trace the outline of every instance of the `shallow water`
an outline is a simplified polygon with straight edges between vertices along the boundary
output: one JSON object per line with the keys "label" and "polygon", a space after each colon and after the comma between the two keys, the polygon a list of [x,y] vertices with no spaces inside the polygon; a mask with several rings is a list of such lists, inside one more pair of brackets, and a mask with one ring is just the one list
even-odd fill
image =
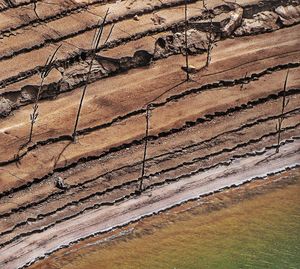
{"label": "shallow water", "polygon": [[164,213],[160,217],[160,222],[150,222],[145,224],[142,232],[133,234],[121,239],[114,240],[109,243],[95,245],[88,251],[74,253],[68,259],[68,265],[64,262],[60,263],[59,258],[55,263],[57,268],[70,269],[109,269],[120,268],[129,269],[133,268],[178,269],[203,269],[268,268],[276,269],[295,268],[300,268],[300,183],[264,194],[259,195],[253,199],[244,200],[235,205],[205,214],[199,206],[183,213],[169,215]]}

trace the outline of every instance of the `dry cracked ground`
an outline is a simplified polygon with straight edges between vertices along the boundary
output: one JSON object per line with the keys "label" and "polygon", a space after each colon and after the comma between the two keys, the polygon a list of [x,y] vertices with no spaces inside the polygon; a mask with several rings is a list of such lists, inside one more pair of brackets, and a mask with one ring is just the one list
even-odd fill
{"label": "dry cracked ground", "polygon": [[[234,2],[215,0],[200,1],[188,0],[186,26],[184,0],[88,0],[84,1],[34,0],[0,0],[0,234],[0,268],[24,268],[59,249],[94,235],[123,225],[197,197],[298,166],[300,141],[300,0],[238,0]],[[108,9],[100,45],[95,55],[91,46],[95,32]],[[33,127],[32,139],[29,144],[30,116],[40,88],[38,115]],[[87,89],[79,119],[76,140],[71,139],[80,100],[84,85]],[[40,86],[47,59],[57,49],[56,59],[49,74]],[[211,62],[205,67],[211,45]],[[93,58],[92,67],[89,73],[89,64]],[[186,69],[186,55],[190,65]],[[186,70],[191,78],[186,81]]]}

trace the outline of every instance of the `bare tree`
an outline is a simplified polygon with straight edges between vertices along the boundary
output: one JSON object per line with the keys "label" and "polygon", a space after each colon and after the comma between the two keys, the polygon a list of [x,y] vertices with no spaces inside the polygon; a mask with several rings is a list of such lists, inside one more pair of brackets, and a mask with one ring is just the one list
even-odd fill
{"label": "bare tree", "polygon": [[190,78],[189,71],[189,63],[188,46],[188,40],[187,36],[188,26],[188,18],[187,11],[188,13],[187,6],[187,0],[185,0],[185,52],[186,68],[186,79],[188,82]]}
{"label": "bare tree", "polygon": [[285,118],[284,117],[285,108],[286,108],[289,102],[289,100],[286,100],[286,94],[287,84],[289,72],[289,70],[288,69],[286,76],[284,84],[283,93],[282,103],[281,114],[279,118],[278,119],[278,124],[276,124],[277,138],[276,154],[277,153],[279,153],[281,137],[282,128],[282,124]]}
{"label": "bare tree", "polygon": [[202,0],[203,4],[203,7],[206,13],[209,17],[209,25],[208,30],[206,34],[207,42],[206,40],[207,48],[207,55],[205,67],[208,67],[211,61],[211,54],[213,49],[216,45],[216,36],[214,32],[213,22],[212,18],[211,11],[207,6],[205,2],[205,0]]}
{"label": "bare tree", "polygon": [[148,104],[146,108],[146,113],[145,117],[146,121],[145,134],[144,140],[145,139],[144,147],[142,164],[141,175],[140,183],[139,188],[139,190],[140,194],[143,190],[143,182],[145,174],[145,168],[147,153],[148,139],[149,135],[150,121],[151,112],[152,104]]}
{"label": "bare tree", "polygon": [[143,190],[143,182],[145,175],[145,169],[147,153],[147,150],[149,138],[149,132],[150,124],[151,112],[154,108],[154,102],[156,101],[169,92],[173,90],[177,87],[185,83],[187,81],[182,81],[174,86],[173,86],[162,93],[158,95],[153,99],[149,102],[148,102],[146,106],[146,110],[145,119],[146,117],[145,135],[144,139],[145,139],[143,154],[142,166],[141,173],[139,189],[139,193],[141,193]]}
{"label": "bare tree", "polygon": [[32,137],[34,125],[39,115],[38,110],[38,103],[40,99],[40,95],[41,95],[44,82],[44,81],[54,67],[55,57],[56,54],[61,46],[61,45],[58,47],[57,47],[53,54],[50,56],[48,58],[40,74],[40,77],[41,79],[37,94],[35,100],[35,102],[32,109],[33,109],[32,113],[30,115],[30,123],[31,121],[29,136],[28,142],[25,145],[31,142],[32,141]]}
{"label": "bare tree", "polygon": [[[99,21],[98,26],[94,35],[91,47],[92,47],[91,52],[91,57],[88,70],[87,75],[85,82],[78,109],[74,126],[72,137],[73,137],[73,141],[75,141],[77,132],[77,128],[79,121],[81,111],[83,103],[84,98],[86,93],[87,87],[90,81],[90,77],[92,72],[93,63],[95,59],[96,55],[96,53],[99,49],[101,38],[103,34],[104,28],[109,11],[109,9],[108,9],[102,21],[103,22]],[[114,24],[113,24],[107,37],[104,43],[103,42],[103,46],[107,43],[112,33],[113,27],[114,29]]]}

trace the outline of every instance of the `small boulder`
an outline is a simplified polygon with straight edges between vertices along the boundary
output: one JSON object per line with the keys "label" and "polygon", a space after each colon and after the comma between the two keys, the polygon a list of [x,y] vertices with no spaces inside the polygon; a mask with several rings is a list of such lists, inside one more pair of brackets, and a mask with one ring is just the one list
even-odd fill
{"label": "small boulder", "polygon": [[27,85],[23,87],[22,87],[21,91],[20,102],[23,103],[27,103],[34,100],[39,88],[39,86],[35,85]]}
{"label": "small boulder", "polygon": [[255,14],[252,19],[243,19],[241,26],[236,29],[234,33],[235,36],[238,36],[255,34],[273,31],[279,29],[279,25],[277,24],[278,16],[276,13],[269,11],[266,11]]}
{"label": "small boulder", "polygon": [[153,21],[154,25],[163,25],[161,24],[165,23],[166,19],[162,17],[155,13],[154,13],[152,18],[150,19]]}
{"label": "small boulder", "polygon": [[222,21],[221,22],[221,30],[220,28],[221,34],[222,36],[227,37],[231,35],[241,24],[243,15],[243,8],[239,5],[235,3],[227,3],[227,4],[232,10],[227,14],[228,18]]}
{"label": "small boulder", "polygon": [[4,117],[8,116],[11,112],[12,108],[12,102],[9,100],[5,98],[1,97],[0,100],[0,117]]}
{"label": "small boulder", "polygon": [[55,186],[60,189],[63,190],[65,190],[69,187],[64,181],[61,177],[58,177],[55,181]]}
{"label": "small boulder", "polygon": [[282,24],[286,26],[292,25],[299,22],[300,20],[300,5],[296,6],[295,6],[290,5],[285,7],[281,6],[277,7],[275,10],[275,12],[279,15],[279,19]]}
{"label": "small boulder", "polygon": [[243,13],[243,8],[239,5],[235,3],[230,2],[226,2],[226,3],[216,7],[211,11],[212,13],[208,16],[207,16],[205,20],[194,21],[190,23],[191,26],[198,30],[207,32],[211,31],[220,36],[227,37],[231,35],[237,27],[239,27],[242,21]]}
{"label": "small boulder", "polygon": [[189,67],[183,66],[180,68],[185,72],[190,74],[194,74],[198,72],[199,70],[195,67],[192,65],[187,66]]}
{"label": "small boulder", "polygon": [[[161,37],[156,41],[155,46],[155,50],[154,57],[159,58],[166,57],[173,54],[177,54],[181,53],[184,54],[186,53],[185,42],[185,34],[178,32],[177,33]],[[189,54],[195,54],[206,50],[207,38],[206,33],[193,29],[187,30],[187,46]]]}

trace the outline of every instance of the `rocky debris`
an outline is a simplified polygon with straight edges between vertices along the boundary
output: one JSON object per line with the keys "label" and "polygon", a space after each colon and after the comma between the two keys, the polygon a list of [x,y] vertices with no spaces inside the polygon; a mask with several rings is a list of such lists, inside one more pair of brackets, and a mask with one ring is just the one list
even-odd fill
{"label": "rocky debris", "polygon": [[243,13],[243,8],[239,5],[235,3],[227,3],[227,6],[230,7],[231,11],[228,13],[227,14],[228,18],[225,18],[227,19],[221,21],[221,29],[220,27],[221,34],[223,37],[227,37],[231,35],[234,31],[236,29],[239,27],[242,21]]}
{"label": "rocky debris", "polygon": [[[31,103],[35,101],[36,96],[39,89],[39,85],[27,85],[22,87],[20,91],[11,92],[3,93],[0,97],[0,117],[5,117],[9,115],[14,108]],[[40,99],[53,98],[57,96],[61,92],[69,88],[69,84],[67,82],[59,81],[43,85],[41,94]]]}
{"label": "rocky debris", "polygon": [[33,100],[36,94],[34,93],[38,91],[38,86],[30,85],[26,85],[26,86],[22,88],[21,93],[20,99],[20,103],[25,103],[29,102]]}
{"label": "rocky debris", "polygon": [[[119,59],[115,59],[98,55],[96,55],[92,70],[90,77],[90,81],[94,81],[102,77],[105,77],[111,74],[137,67],[149,65],[153,59],[153,53],[143,50],[137,50],[133,56],[123,57]],[[87,74],[89,66],[88,60],[77,65],[66,70],[62,68],[56,72],[61,73],[61,78],[56,82],[44,84],[41,92],[40,99],[47,99],[54,98],[59,94],[67,91],[81,84],[83,81],[87,79]],[[0,117],[5,117],[9,115],[14,108],[34,102],[40,85],[25,85],[20,91],[4,93],[0,98]]]}
{"label": "rocky debris", "polygon": [[272,11],[266,11],[260,12],[252,16],[254,17],[250,19],[246,18],[242,20],[241,26],[235,30],[234,35],[237,36],[256,34],[273,31],[278,29],[282,26],[288,26],[300,22],[300,6],[294,6],[290,5],[285,7],[281,6],[277,7],[274,12]]}
{"label": "rocky debris", "polygon": [[[153,58],[153,54],[147,51],[143,50],[137,50],[133,56],[128,56],[119,58],[115,58],[105,57],[100,55],[96,55],[92,70],[90,77],[90,81],[93,81],[102,77],[105,77],[111,74],[137,67],[141,66],[145,66],[151,63]],[[70,68],[65,74],[64,78],[61,80],[59,90],[64,91],[69,88],[76,86],[87,78],[87,74],[89,67],[89,63],[85,61],[80,63],[80,68],[76,67],[76,69]]]}
{"label": "rocky debris", "polygon": [[[90,81],[94,81],[103,77],[133,68],[149,65],[153,59],[158,59],[167,57],[176,54],[196,54],[206,52],[208,48],[210,33],[215,43],[222,37],[227,37],[233,35],[238,36],[256,34],[273,31],[285,26],[299,22],[300,14],[300,6],[294,6],[290,5],[285,7],[281,6],[277,7],[274,11],[263,11],[253,15],[253,18],[243,18],[243,9],[240,5],[230,2],[229,1],[212,9],[203,10],[202,15],[206,20],[195,21],[191,20],[189,23],[187,50],[186,52],[185,33],[179,28],[174,33],[163,36],[157,39],[154,46],[154,51],[150,51],[140,50],[135,52],[133,56],[128,56],[116,59],[96,55],[90,78]],[[86,51],[82,50],[80,54],[70,60],[62,67],[57,67],[54,71],[54,79],[50,82],[44,84],[40,98],[43,99],[50,98],[54,98],[60,93],[65,92],[81,85],[86,80],[89,64],[88,55]],[[5,117],[9,115],[13,109],[22,105],[32,103],[34,100],[38,90],[38,84],[34,85],[28,85],[15,92],[9,92],[0,96],[0,117]],[[151,19],[156,24],[162,24],[166,21],[164,18],[155,13]],[[139,20],[138,14],[132,19]],[[129,5],[134,5],[135,0],[132,0]],[[187,72],[193,72],[196,70],[184,70]],[[78,62],[74,66],[73,62]]]}
{"label": "rocky debris", "polygon": [[[186,53],[185,42],[185,34],[178,32],[177,33],[161,37],[156,41],[155,46],[154,58],[159,58],[166,57],[173,54],[177,54],[181,53],[184,54]],[[187,43],[188,53],[193,54],[201,52],[206,51],[207,47],[207,38],[206,33],[193,29],[187,31],[188,42]]]}
{"label": "rocky debris", "polygon": [[153,14],[153,17],[150,19],[153,21],[154,25],[163,25],[161,24],[165,23],[166,19],[156,14]]}
{"label": "rocky debris", "polygon": [[11,101],[2,97],[1,99],[0,97],[0,117],[4,117],[8,116],[11,112],[12,108],[12,104],[13,105]]}
{"label": "rocky debris", "polygon": [[300,22],[300,5],[296,6],[295,6],[290,5],[285,7],[281,6],[277,7],[275,10],[275,12],[279,15],[279,19],[281,23],[285,26],[293,25],[294,24]]}
{"label": "rocky debris", "polygon": [[136,21],[139,21],[140,20],[138,15],[136,15],[132,18]]}
{"label": "rocky debris", "polygon": [[[243,8],[239,5],[235,3],[227,2],[224,4],[216,7],[212,10],[210,10],[210,14],[206,15],[207,19],[205,20],[191,22],[190,24],[192,27],[201,31],[212,31],[222,37],[227,37],[231,35],[237,27],[239,27],[242,21],[243,13]],[[204,14],[208,12],[205,11]]]}
{"label": "rocky debris", "polygon": [[133,68],[141,66],[145,66],[150,64],[153,58],[153,54],[152,54],[145,50],[137,50],[132,57],[124,57],[120,58],[119,63],[121,71],[122,70],[126,70],[130,68]]}
{"label": "rocky debris", "polygon": [[249,35],[253,34],[257,34],[265,32],[268,32],[276,30],[280,28],[278,24],[277,24],[279,16],[275,12],[269,11],[266,11],[255,14],[252,19],[243,19],[241,26],[236,29],[234,33],[235,36]]}
{"label": "rocky debris", "polygon": [[61,177],[58,177],[55,181],[55,186],[60,189],[63,190],[69,189],[68,188],[69,186],[64,181]]}
{"label": "rocky debris", "polygon": [[185,72],[190,74],[194,74],[198,72],[200,70],[198,69],[192,65],[187,66],[189,67],[183,66],[180,68]]}

